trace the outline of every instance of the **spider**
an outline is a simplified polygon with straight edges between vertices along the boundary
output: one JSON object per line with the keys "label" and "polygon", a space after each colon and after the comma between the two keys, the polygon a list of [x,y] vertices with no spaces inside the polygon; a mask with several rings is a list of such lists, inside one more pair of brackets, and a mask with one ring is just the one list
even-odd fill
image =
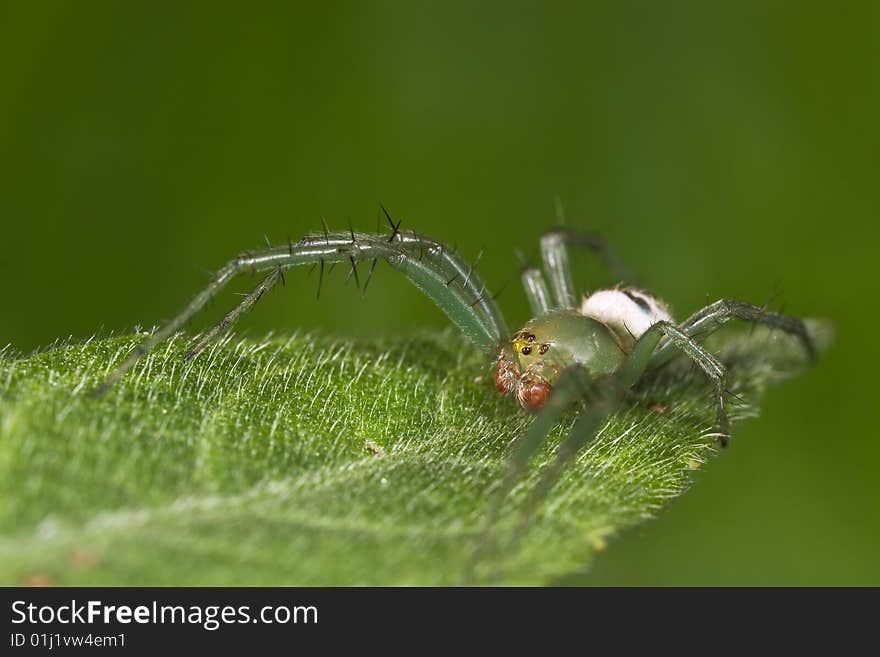
{"label": "spider", "polygon": [[[444,243],[401,228],[382,207],[392,230],[388,233],[330,232],[308,235],[299,241],[240,255],[227,263],[181,312],[146,339],[107,379],[98,392],[104,391],[128,371],[148,351],[172,335],[241,272],[269,271],[264,280],[186,353],[185,360],[193,359],[284,278],[284,271],[299,264],[319,267],[319,295],[327,264],[347,263],[359,287],[358,262],[370,262],[363,290],[367,288],[378,260],[384,260],[426,294],[475,345],[495,361],[494,384],[500,393],[513,396],[522,407],[536,413],[533,420],[512,451],[508,473],[498,492],[499,503],[509,494],[529,462],[568,409],[577,407],[577,417],[532,495],[533,507],[553,484],[564,466],[593,438],[626,397],[628,391],[646,372],[656,369],[683,351],[705,375],[713,387],[719,443],[726,446],[729,436],[725,366],[698,342],[733,318],[783,330],[799,339],[811,361],[817,355],[803,320],[726,298],[705,306],[679,325],[661,300],[633,286],[629,275],[599,236],[561,227],[546,232],[539,241],[544,270],[527,265],[520,275],[533,318],[511,335],[498,305],[474,270]],[[623,282],[615,288],[596,291],[577,300],[569,265],[569,247],[580,247],[599,255]],[[494,505],[487,526],[491,525],[501,504]]]}

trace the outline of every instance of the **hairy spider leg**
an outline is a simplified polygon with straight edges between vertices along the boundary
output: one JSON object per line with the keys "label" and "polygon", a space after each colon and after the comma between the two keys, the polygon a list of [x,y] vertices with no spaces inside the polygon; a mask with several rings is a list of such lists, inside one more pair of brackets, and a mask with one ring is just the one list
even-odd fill
{"label": "hairy spider leg", "polygon": [[577,302],[568,257],[567,244],[587,249],[601,256],[608,268],[624,283],[634,283],[635,279],[621,262],[607,246],[603,238],[599,234],[579,232],[560,225],[541,236],[540,246],[545,269],[548,275],[557,308],[574,308]]}
{"label": "hairy spider leg", "polygon": [[499,486],[495,491],[482,529],[479,534],[476,546],[466,569],[465,580],[470,582],[473,578],[475,568],[491,544],[492,532],[500,516],[503,505],[510,493],[519,482],[533,458],[549,434],[575,402],[585,398],[592,381],[585,367],[579,363],[565,369],[560,376],[548,400],[536,415],[523,434],[516,442],[507,463],[507,471]]}
{"label": "hairy spider leg", "polygon": [[[239,317],[253,308],[266,291],[275,286],[279,280],[283,281],[283,271],[280,267],[274,271],[251,293],[225,317],[207,333],[203,337],[198,344],[187,352],[184,360],[190,360],[196,356],[222,332],[229,329]],[[468,269],[462,286],[476,296],[487,312],[497,311],[497,305],[484,303],[485,286],[477,287],[480,283],[474,276],[476,261]],[[449,261],[457,276],[464,272],[464,263],[450,256]],[[373,257],[363,289],[365,290],[372,275],[377,259]],[[350,255],[351,265],[349,276],[354,276],[357,282],[359,281],[355,262]],[[402,237],[397,231],[399,224],[392,223],[393,230],[392,237]],[[415,241],[404,236],[400,241],[406,243]],[[472,288],[468,288],[471,281],[477,281]],[[329,233],[325,233],[325,242],[327,241]],[[499,314],[495,321],[501,319]]]}
{"label": "hairy spider leg", "polygon": [[[810,361],[814,361],[816,357],[816,349],[803,321],[799,318],[769,311],[765,308],[744,302],[727,299],[721,299],[699,310],[679,325],[679,329],[688,336],[695,339],[702,339],[719,329],[730,320],[735,318],[781,330],[796,337],[801,343]],[[667,342],[659,346],[652,359],[651,366],[658,366],[670,360],[675,354],[673,343]]]}
{"label": "hairy spider leg", "polygon": [[[694,339],[668,321],[661,321],[652,325],[643,336],[653,333],[662,335],[669,345],[685,353],[704,373],[715,388],[716,402],[716,418],[717,436],[722,446],[726,446],[730,435],[730,428],[725,399],[727,370],[720,360],[710,353]],[[639,377],[651,363],[652,357],[649,353],[644,362],[640,360],[637,367]]]}
{"label": "hairy spider leg", "polygon": [[496,336],[496,342],[508,338],[508,329],[504,318],[494,298],[488,291],[485,284],[476,274],[476,262],[469,266],[454,252],[441,243],[421,235],[410,232],[400,232],[395,229],[398,241],[403,244],[418,247],[421,255],[430,244],[434,251],[434,256],[440,260],[444,269],[448,270],[453,277],[447,281],[448,286],[454,283],[459,285],[473,298],[472,305],[480,308],[487,318]]}
{"label": "hairy spider leg", "polygon": [[535,267],[529,266],[524,268],[521,273],[522,284],[527,298],[532,315],[532,317],[537,317],[546,313],[552,308],[552,304],[549,291],[541,271]]}
{"label": "hairy spider leg", "polygon": [[[220,269],[209,284],[177,315],[149,337],[120,365],[111,374],[97,392],[102,394],[151,349],[169,337],[219,293],[235,275],[245,271],[285,270],[294,266],[318,263],[355,262],[376,259],[384,259],[431,299],[470,340],[491,354],[508,334],[507,326],[494,300],[473,270],[440,243],[427,237],[395,230],[390,241],[384,234],[346,233],[328,233],[307,236],[296,244],[289,244],[239,256]],[[248,309],[244,307],[235,317]],[[259,297],[259,288],[255,293]]]}
{"label": "hairy spider leg", "polygon": [[218,323],[200,339],[198,343],[187,352],[184,357],[185,361],[192,359],[200,353],[223,332],[231,327],[239,317],[252,309],[265,293],[272,289],[279,281],[283,280],[283,270],[278,266],[249,294]]}

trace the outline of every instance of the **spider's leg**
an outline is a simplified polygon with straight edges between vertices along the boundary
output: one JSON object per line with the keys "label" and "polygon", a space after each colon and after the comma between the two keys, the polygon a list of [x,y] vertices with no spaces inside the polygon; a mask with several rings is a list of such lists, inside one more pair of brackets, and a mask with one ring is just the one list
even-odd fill
{"label": "spider's leg", "polygon": [[[733,318],[767,326],[774,329],[780,329],[800,340],[808,357],[812,362],[816,357],[816,350],[803,321],[798,318],[766,310],[765,308],[735,300],[723,299],[709,305],[698,311],[680,325],[680,330],[691,338],[701,339],[716,331]],[[667,361],[674,353],[672,344],[668,341],[658,349],[652,360],[652,365],[658,365]]]}
{"label": "spider's leg", "polygon": [[[148,351],[173,334],[223,289],[232,278],[243,271],[282,271],[294,266],[321,263],[355,262],[376,259],[384,259],[430,298],[462,331],[471,341],[488,352],[493,352],[501,340],[507,336],[507,327],[496,303],[476,274],[439,242],[413,233],[402,233],[395,228],[390,241],[386,235],[358,233],[329,233],[307,236],[296,244],[290,243],[239,256],[220,269],[209,284],[177,315],[141,343],[127,359],[112,372],[98,391],[99,395],[121,377]],[[249,308],[245,306],[235,317]]]}
{"label": "spider's leg", "polygon": [[496,499],[489,516],[489,525],[494,522],[506,497],[516,485],[533,457],[566,411],[578,400],[584,397],[590,386],[591,380],[585,368],[581,365],[573,365],[565,370],[560,376],[547,402],[536,415],[524,434],[516,443],[509,460],[508,471],[496,494]]}
{"label": "spider's leg", "polygon": [[560,308],[574,308],[576,303],[573,283],[566,244],[566,231],[562,229],[557,229],[542,235],[540,245],[544,267],[550,280],[551,288],[553,292],[555,307]]}
{"label": "spider's leg", "polygon": [[556,456],[550,465],[546,468],[526,501],[521,513],[522,519],[508,540],[502,558],[512,555],[516,547],[529,530],[538,507],[559,479],[565,469],[574,459],[582,448],[594,438],[624,398],[625,390],[621,379],[612,375],[593,381],[582,397],[586,403],[578,415],[570,431],[560,444]]}
{"label": "spider's leg", "polygon": [[567,245],[582,247],[599,254],[614,274],[624,283],[634,283],[634,278],[607,246],[599,234],[579,232],[565,227],[557,227],[541,236],[540,244],[544,265],[550,280],[556,303],[558,308],[573,308],[576,304],[575,293],[568,258]]}
{"label": "spider's leg", "polygon": [[665,321],[661,321],[651,326],[641,337],[639,342],[648,338],[655,341],[661,334],[666,340],[665,344],[652,354],[648,354],[644,363],[640,361],[638,365],[638,377],[648,365],[656,365],[658,356],[662,349],[673,348],[685,353],[704,373],[708,377],[715,388],[717,408],[716,414],[718,437],[722,446],[726,446],[729,436],[729,420],[727,415],[725,395],[727,370],[720,361],[684,331]]}
{"label": "spider's leg", "polygon": [[499,487],[494,492],[484,525],[479,535],[476,547],[470,560],[466,579],[471,580],[476,566],[485,554],[491,543],[493,530],[499,518],[503,506],[509,495],[522,478],[531,460],[538,451],[554,427],[577,400],[583,398],[590,384],[590,378],[585,368],[580,365],[574,365],[562,372],[547,402],[536,415],[531,423],[515,444],[507,464],[507,472]]}
{"label": "spider's leg", "polygon": [[392,238],[396,237],[396,244],[409,251],[420,262],[424,260],[433,260],[450,276],[446,281],[447,286],[456,286],[473,299],[470,303],[471,307],[478,308],[495,336],[496,342],[507,338],[509,334],[505,320],[493,296],[488,290],[475,271],[475,264],[467,265],[453,250],[441,243],[416,233],[399,231],[399,221],[392,233]]}
{"label": "spider's leg", "polygon": [[280,267],[275,269],[249,294],[217,324],[200,339],[198,343],[185,353],[184,360],[190,360],[200,353],[223,332],[229,329],[239,317],[253,308],[263,295],[274,287],[279,281],[283,280],[283,272]]}
{"label": "spider's leg", "polygon": [[534,267],[526,267],[522,270],[521,277],[522,282],[533,317],[536,317],[547,312],[551,309],[552,305],[549,292],[543,276],[540,270]]}

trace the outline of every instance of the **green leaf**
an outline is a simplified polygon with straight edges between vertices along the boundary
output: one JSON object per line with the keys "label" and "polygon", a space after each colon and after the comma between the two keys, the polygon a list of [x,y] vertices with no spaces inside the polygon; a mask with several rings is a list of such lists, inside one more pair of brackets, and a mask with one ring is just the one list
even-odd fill
{"label": "green leaf", "polygon": [[[0,353],[0,584],[53,583],[64,585],[316,585],[461,584],[512,443],[529,421],[529,415],[493,390],[491,366],[455,334],[441,334],[379,344],[305,336],[221,342],[190,363],[183,363],[184,341],[180,337],[154,351],[101,399],[91,394],[109,370],[143,339],[133,336],[60,345],[30,358]],[[649,517],[689,486],[690,472],[719,450],[711,437],[714,415],[709,386],[689,364],[678,361],[643,381],[547,497],[528,533],[502,564],[492,552],[476,569],[480,581],[510,584],[539,584],[583,568],[614,534]],[[731,391],[744,401],[733,407],[734,420],[757,414],[755,403],[766,385],[800,369],[804,360],[799,346],[785,335],[758,330],[725,335],[710,343],[732,367]],[[517,525],[517,511],[572,418],[552,435],[526,482],[515,490],[499,522],[499,532]],[[823,345],[831,338],[827,326],[813,321],[810,328]]]}

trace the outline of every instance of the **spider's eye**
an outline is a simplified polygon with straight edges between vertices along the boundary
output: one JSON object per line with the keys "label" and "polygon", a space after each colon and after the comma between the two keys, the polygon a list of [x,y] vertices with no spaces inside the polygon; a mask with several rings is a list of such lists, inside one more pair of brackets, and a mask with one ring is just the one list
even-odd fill
{"label": "spider's eye", "polygon": [[546,353],[549,349],[549,344],[541,344],[539,348],[539,353],[542,355],[546,354]]}
{"label": "spider's eye", "polygon": [[524,346],[523,348],[522,346],[521,353],[524,355],[528,355],[532,352],[532,347],[528,346]]}

